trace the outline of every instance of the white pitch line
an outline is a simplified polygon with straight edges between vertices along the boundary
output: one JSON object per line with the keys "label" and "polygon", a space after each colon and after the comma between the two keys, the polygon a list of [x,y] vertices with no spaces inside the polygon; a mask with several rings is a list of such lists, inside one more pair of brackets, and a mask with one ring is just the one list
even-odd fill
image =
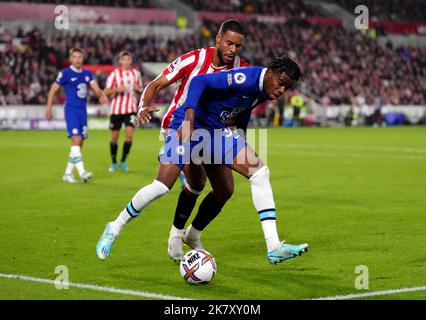
{"label": "white pitch line", "polygon": [[54,280],[33,277],[23,276],[25,275],[4,274],[0,273],[0,278],[12,279],[16,279],[26,281],[42,283],[54,284],[59,283],[63,286],[75,287],[75,288],[91,290],[105,292],[144,297],[149,298],[165,300],[190,300],[192,299],[168,295],[159,294],[141,291],[121,289],[88,284],[75,283],[69,282],[59,282]]}
{"label": "white pitch line", "polygon": [[405,288],[379,291],[371,292],[356,294],[342,295],[326,297],[310,299],[311,300],[342,300],[359,298],[377,296],[394,294],[410,292],[424,291],[426,290],[426,286],[422,286],[420,287]]}
{"label": "white pitch line", "polygon": [[[111,287],[107,287],[95,285],[77,283],[67,282],[60,282],[61,286],[66,286],[89,290],[105,292],[144,297],[149,298],[165,300],[192,300],[187,298],[141,291],[121,289]],[[405,288],[370,292],[357,294],[342,295],[308,299],[311,300],[342,300],[376,296],[377,296],[411,292],[426,291],[426,286],[419,287]],[[55,284],[58,282],[54,280],[10,274],[4,274],[0,273],[0,278],[12,279],[19,280],[42,283]]]}

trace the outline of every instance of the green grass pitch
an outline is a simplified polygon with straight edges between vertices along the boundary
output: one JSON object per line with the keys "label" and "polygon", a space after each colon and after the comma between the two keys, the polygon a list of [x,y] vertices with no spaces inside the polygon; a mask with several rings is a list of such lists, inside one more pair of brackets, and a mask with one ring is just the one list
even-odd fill
{"label": "green grass pitch", "polygon": [[[107,222],[116,217],[140,187],[151,182],[157,171],[157,154],[162,142],[158,141],[159,130],[138,130],[128,161],[129,173],[109,173],[109,131],[91,131],[83,153],[86,168],[94,172],[94,179],[87,184],[65,184],[61,179],[69,153],[69,144],[64,132],[0,132],[1,164],[3,172],[0,183],[0,274],[15,274],[54,280],[56,265],[68,266],[70,282],[96,285],[197,299],[303,299],[426,286],[426,127],[327,129],[326,128],[268,129],[268,162],[277,209],[277,224],[280,237],[290,243],[308,242],[311,248],[307,254],[274,266],[268,264],[261,225],[252,203],[249,182],[236,174],[234,195],[217,219],[203,233],[203,244],[216,258],[218,272],[213,282],[205,286],[190,286],[182,280],[177,265],[170,261],[167,254],[167,241],[179,189],[178,183],[169,194],[153,203],[120,235],[108,260],[101,262],[95,256],[95,245]],[[133,296],[75,288],[59,290],[52,284],[0,278],[0,299],[141,299]],[[368,290],[355,289],[357,265],[367,265],[369,275]],[[426,291],[377,296],[371,299],[426,299]]]}

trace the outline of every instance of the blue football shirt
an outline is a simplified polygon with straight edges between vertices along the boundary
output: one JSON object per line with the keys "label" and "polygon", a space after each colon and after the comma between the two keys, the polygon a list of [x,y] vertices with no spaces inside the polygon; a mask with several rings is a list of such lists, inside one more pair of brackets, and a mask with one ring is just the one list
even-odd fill
{"label": "blue football shirt", "polygon": [[82,109],[86,109],[87,97],[90,82],[95,80],[91,71],[83,69],[78,70],[72,66],[67,68],[60,71],[56,79],[56,83],[64,87],[65,92],[66,96],[66,100],[65,105],[71,107]]}
{"label": "blue football shirt", "polygon": [[257,67],[245,67],[216,73],[199,75],[192,79],[188,90],[187,97],[183,104],[176,109],[173,114],[170,128],[177,130],[180,126],[185,116],[185,112],[187,108],[192,108],[196,110],[194,128],[217,129],[226,128],[226,120],[238,115],[243,115],[243,123],[241,127],[245,130],[248,124],[251,110],[269,99],[263,90],[263,81],[267,68]]}

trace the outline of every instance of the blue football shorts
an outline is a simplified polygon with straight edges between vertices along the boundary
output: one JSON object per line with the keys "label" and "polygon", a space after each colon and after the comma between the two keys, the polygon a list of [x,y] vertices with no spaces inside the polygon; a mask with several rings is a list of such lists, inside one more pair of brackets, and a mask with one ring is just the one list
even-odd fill
{"label": "blue football shorts", "polygon": [[69,106],[65,106],[65,117],[67,132],[68,137],[76,136],[80,136],[84,139],[88,138],[87,125],[87,113],[86,109],[82,109]]}
{"label": "blue football shorts", "polygon": [[191,140],[185,144],[178,140],[176,136],[176,131],[170,128],[165,140],[164,144],[159,155],[160,162],[165,164],[170,163],[175,164],[182,169],[185,164],[219,164],[229,166],[233,164],[235,158],[241,149],[247,145],[245,138],[228,128],[218,129],[196,129],[193,134]]}

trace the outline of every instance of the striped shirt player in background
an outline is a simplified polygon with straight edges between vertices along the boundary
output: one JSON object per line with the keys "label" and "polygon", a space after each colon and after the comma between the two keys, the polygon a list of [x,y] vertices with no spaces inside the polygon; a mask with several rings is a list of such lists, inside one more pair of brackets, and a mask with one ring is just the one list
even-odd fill
{"label": "striped shirt player in background", "polygon": [[71,183],[75,183],[76,181],[72,173],[75,166],[76,167],[82,181],[86,182],[92,177],[92,173],[85,170],[82,157],[82,147],[84,139],[88,138],[87,131],[87,111],[86,106],[87,102],[88,86],[92,89],[99,98],[99,102],[103,105],[109,102],[94,79],[93,74],[90,70],[86,70],[82,68],[83,62],[83,51],[78,48],[72,48],[69,52],[71,66],[65,69],[60,71],[56,80],[52,85],[48,95],[47,106],[45,116],[48,121],[53,119],[52,107],[54,97],[62,85],[65,90],[66,98],[64,110],[68,136],[71,140],[71,148],[65,173],[63,177],[63,181]]}
{"label": "striped shirt player in background", "polygon": [[119,61],[120,67],[114,70],[109,76],[106,83],[105,92],[106,96],[112,96],[110,111],[110,126],[111,132],[110,151],[112,163],[109,169],[110,172],[115,172],[118,166],[117,161],[118,140],[121,127],[124,122],[125,128],[125,138],[120,165],[121,171],[128,172],[128,168],[125,161],[130,151],[134,134],[136,113],[137,109],[137,98],[136,93],[142,93],[142,79],[140,71],[132,68],[132,54],[128,51],[122,51],[119,55]]}
{"label": "striped shirt player in background", "polygon": [[[216,47],[201,48],[184,54],[171,63],[167,68],[145,87],[139,106],[137,121],[143,123],[149,122],[152,117],[150,113],[160,110],[150,105],[158,92],[176,82],[177,84],[175,95],[168,109],[163,118],[161,131],[163,135],[167,135],[173,112],[184,102],[187,96],[190,80],[197,75],[218,72],[235,68],[248,66],[248,63],[238,57],[238,53],[242,48],[245,36],[244,29],[239,21],[231,19],[223,22],[216,36]],[[179,260],[183,256],[182,239],[185,225],[189,218],[199,196],[204,188],[206,180],[206,174],[208,175],[213,189],[201,203],[197,216],[206,216],[206,209],[210,212],[211,208],[215,208],[211,220],[220,211],[232,194],[234,183],[231,170],[223,165],[216,167],[227,172],[215,172],[215,166],[210,166],[205,170],[203,166],[191,164],[186,166],[183,170],[186,180],[178,199],[173,223],[168,242],[168,254],[174,260]],[[107,224],[103,235],[98,243],[97,250],[98,257],[103,260],[109,255],[112,244],[123,226],[136,217],[124,209],[117,219]],[[201,247],[200,243],[191,242],[191,238],[185,237],[189,247]],[[196,229],[191,226],[187,229],[193,233],[197,233]],[[240,116],[247,118],[247,113]],[[152,187],[156,187],[155,180]]]}

